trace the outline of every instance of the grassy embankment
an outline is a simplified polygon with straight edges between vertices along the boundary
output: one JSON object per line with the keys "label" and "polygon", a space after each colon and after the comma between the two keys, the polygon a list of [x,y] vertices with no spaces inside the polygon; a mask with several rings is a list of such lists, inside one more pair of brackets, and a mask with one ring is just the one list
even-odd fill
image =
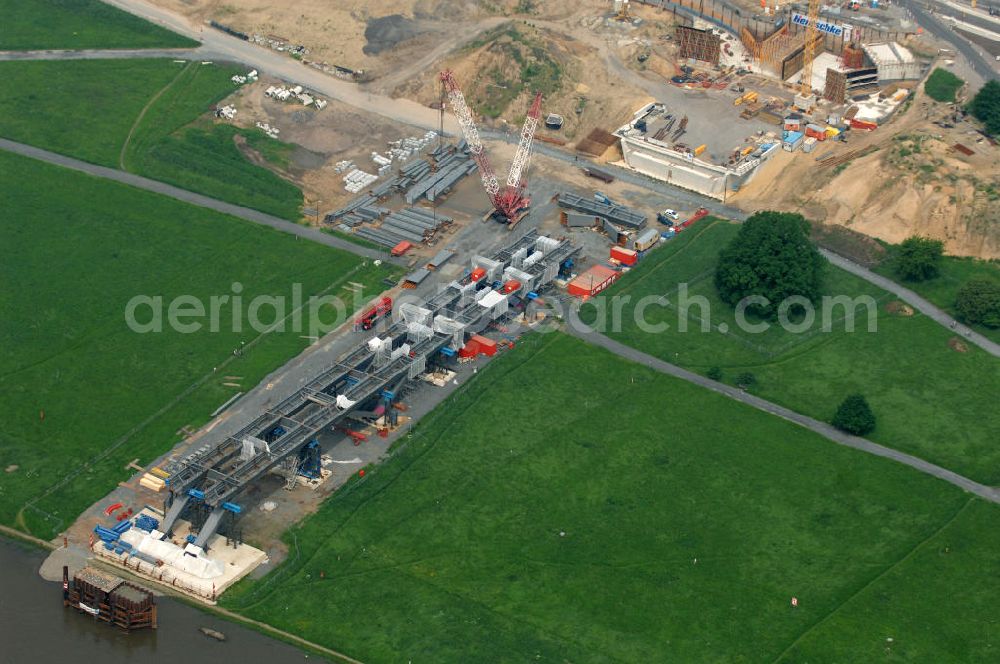
{"label": "grassy embankment", "polygon": [[[952,316],[956,316],[955,303],[959,291],[964,284],[973,279],[1000,282],[1000,260],[984,260],[967,257],[943,256],[940,263],[938,276],[929,280],[920,282],[900,282]],[[883,262],[874,268],[875,272],[892,279],[899,280],[893,269],[892,258],[894,247],[889,245],[889,254]],[[975,330],[1000,344],[1000,330],[988,328],[981,325],[972,325]]]}
{"label": "grassy embankment", "polygon": [[199,46],[198,42],[179,35],[98,0],[0,0],[0,50],[93,49],[193,48]]}
{"label": "grassy embankment", "polygon": [[1000,559],[996,507],[901,465],[832,444],[796,426],[686,383],[648,370],[561,334],[528,336],[511,353],[492,363],[404,437],[391,458],[327,499],[317,513],[289,531],[290,560],[262,580],[242,583],[221,598],[225,606],[373,663],[423,658],[438,662],[503,661],[649,662],[654,661],[817,661],[833,650],[845,661],[945,661],[992,661],[993,602]]}
{"label": "grassy embankment", "polygon": [[252,163],[241,153],[233,138],[241,134],[249,145],[278,168],[287,168],[290,146],[265,136],[261,131],[214,123],[207,111],[235,89],[230,77],[243,69],[215,64],[178,63],[165,59],[132,60],[0,62],[0,136],[106,166],[120,168],[228,202],[260,210],[285,219],[299,220],[303,197],[300,188],[269,169]]}
{"label": "grassy embankment", "polygon": [[[0,235],[6,258],[0,264],[2,324],[0,328],[0,406],[6,424],[0,434],[0,523],[17,526],[42,537],[50,537],[132,472],[124,467],[134,457],[145,463],[177,443],[181,427],[203,425],[212,411],[235,393],[249,390],[309,344],[307,329],[257,335],[244,319],[240,330],[232,325],[232,303],[220,308],[220,331],[183,334],[166,327],[167,305],[177,295],[193,295],[208,307],[211,296],[233,295],[232,283],[241,283],[244,312],[255,295],[285,296],[290,311],[293,283],[301,284],[303,298],[322,292],[346,297],[347,282],[360,282],[369,299],[383,289],[382,279],[395,272],[389,266],[374,267],[349,254],[173,200],[0,151]],[[129,330],[123,317],[127,302],[135,295],[163,296],[165,333],[138,334]],[[269,322],[272,309],[264,306],[259,318]],[[139,321],[151,316],[147,309],[139,309]],[[240,358],[232,352],[246,342]]]}
{"label": "grassy embankment", "polygon": [[[993,417],[995,396],[1000,392],[1000,362],[975,346],[962,353],[949,348],[950,331],[920,314],[909,316],[890,313],[886,307],[895,298],[877,287],[829,265],[824,289],[829,295],[870,296],[877,302],[877,332],[867,332],[867,309],[860,307],[854,333],[846,331],[843,306],[832,309],[830,332],[823,332],[821,311],[817,311],[816,322],[802,333],[791,333],[774,324],[761,334],[744,331],[736,322],[732,308],[719,299],[712,277],[719,249],[737,233],[738,226],[720,221],[707,221],[693,227],[653,253],[605,293],[609,296],[628,295],[633,299],[623,307],[621,331],[609,333],[612,337],[660,358],[703,373],[714,367],[722,368],[724,381],[734,384],[741,373],[752,372],[758,381],[752,391],[760,396],[821,420],[829,421],[841,400],[851,393],[864,393],[877,415],[878,427],[868,438],[921,457],[989,485],[1000,484],[1000,418]],[[666,323],[670,328],[658,333],[643,332],[635,322],[633,311],[636,301],[647,295],[667,295],[668,306],[650,305],[643,313],[649,324]],[[686,283],[689,296],[703,298],[704,308],[695,304],[682,314],[678,288]],[[583,319],[593,320],[594,309],[585,304]],[[709,330],[701,332],[704,320]],[[689,328],[680,332],[682,322]]]}

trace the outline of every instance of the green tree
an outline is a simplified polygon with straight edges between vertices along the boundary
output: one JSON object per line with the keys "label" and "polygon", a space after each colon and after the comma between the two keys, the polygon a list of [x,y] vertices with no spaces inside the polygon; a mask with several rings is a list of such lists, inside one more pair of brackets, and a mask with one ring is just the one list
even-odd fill
{"label": "green tree", "polygon": [[744,389],[749,389],[757,384],[757,380],[754,374],[750,372],[743,372],[737,376],[736,381],[737,386]]}
{"label": "green tree", "polygon": [[894,258],[894,270],[903,279],[909,281],[924,281],[938,276],[940,259],[943,253],[943,243],[929,238],[917,236],[910,236],[899,247]]}
{"label": "green tree", "polygon": [[808,237],[809,225],[801,214],[764,211],[754,214],[745,221],[737,235],[720,253],[714,281],[724,302],[735,305],[749,296],[761,296],[767,299],[767,304],[751,304],[747,310],[759,316],[774,318],[781,302],[790,296],[801,296],[813,302],[817,300],[821,292],[824,261]]}
{"label": "green tree", "polygon": [[992,80],[984,85],[968,105],[968,109],[974,117],[983,122],[987,132],[992,135],[1000,134],[1000,82]]}
{"label": "green tree", "polygon": [[723,373],[722,369],[718,366],[714,366],[709,368],[706,375],[709,379],[717,381],[721,380]]}
{"label": "green tree", "polygon": [[865,398],[859,394],[854,394],[847,397],[838,408],[832,420],[833,426],[854,435],[863,436],[874,430],[876,425],[875,416]]}
{"label": "green tree", "polygon": [[966,323],[983,325],[992,328],[1000,328],[1000,284],[986,279],[973,279],[964,284],[956,295],[956,310],[959,318]]}

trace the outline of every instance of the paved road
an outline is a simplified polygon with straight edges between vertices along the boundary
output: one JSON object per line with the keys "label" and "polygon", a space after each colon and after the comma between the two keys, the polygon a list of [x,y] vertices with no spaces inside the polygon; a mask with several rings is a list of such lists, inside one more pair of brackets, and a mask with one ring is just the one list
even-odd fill
{"label": "paved road", "polygon": [[935,36],[952,44],[955,48],[968,62],[973,71],[985,80],[998,80],[1000,76],[992,64],[976,47],[956,33],[942,21],[925,10],[925,3],[912,0],[901,0],[902,5],[910,11],[917,22]]}
{"label": "paved road", "polygon": [[911,290],[890,279],[877,274],[864,267],[825,249],[820,249],[821,253],[834,265],[854,274],[877,286],[894,294],[908,304],[945,327],[954,330],[955,334],[962,337],[978,346],[995,357],[1000,357],[1000,345],[969,328],[957,322],[954,318]]}
{"label": "paved road", "polygon": [[994,16],[990,16],[985,10],[979,10],[973,9],[969,6],[948,1],[936,0],[932,7],[934,12],[941,15],[950,16],[954,17],[965,22],[993,32],[1000,32],[1000,18]]}
{"label": "paved road", "polygon": [[43,50],[21,51],[0,51],[0,61],[37,60],[77,60],[110,59],[159,58],[172,58],[190,60],[202,59],[202,48],[194,49],[133,49],[111,50],[88,49],[82,50]]}
{"label": "paved road", "polygon": [[201,207],[210,209],[237,217],[258,224],[369,258],[396,261],[388,258],[385,253],[349,242],[338,237],[248,208],[220,201],[161,182],[118,170],[92,164],[31,146],[0,138],[0,149],[118,182],[163,195]]}
{"label": "paved road", "polygon": [[[406,99],[397,99],[367,91],[354,83],[339,79],[303,64],[285,54],[243,41],[203,24],[193,24],[182,16],[169,10],[155,6],[144,0],[104,0],[109,4],[178,33],[199,41],[204,45],[198,56],[210,61],[214,59],[240,62],[283,80],[305,86],[323,95],[396,121],[435,131],[439,128],[439,115],[438,111]],[[445,115],[445,130],[457,135],[459,128],[453,116]]]}
{"label": "paved road", "polygon": [[577,322],[567,326],[567,333],[604,348],[624,358],[641,364],[662,373],[673,376],[728,397],[757,409],[793,422],[822,436],[835,443],[899,462],[921,472],[943,480],[986,500],[1000,504],[1000,491],[977,482],[911,455],[888,448],[868,440],[847,434],[828,424],[803,415],[730,386],[712,380],[669,363],[625,345],[587,328],[581,323]]}

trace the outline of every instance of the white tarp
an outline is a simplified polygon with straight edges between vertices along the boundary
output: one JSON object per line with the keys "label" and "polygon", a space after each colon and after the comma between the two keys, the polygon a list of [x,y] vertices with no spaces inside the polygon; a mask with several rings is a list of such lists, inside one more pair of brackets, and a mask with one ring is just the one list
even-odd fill
{"label": "white tarp", "polygon": [[357,402],[351,400],[344,395],[341,394],[336,396],[336,406],[342,410],[346,410],[352,406]]}
{"label": "white tarp", "polygon": [[491,290],[479,300],[478,304],[485,308],[492,308],[502,301],[506,300],[506,296],[496,291]]}
{"label": "white tarp", "polygon": [[183,549],[168,541],[160,541],[138,529],[130,529],[120,536],[120,540],[130,545],[136,550],[167,565],[201,579],[210,579],[222,576],[224,569],[223,563],[206,557],[203,552],[197,555],[186,555]]}

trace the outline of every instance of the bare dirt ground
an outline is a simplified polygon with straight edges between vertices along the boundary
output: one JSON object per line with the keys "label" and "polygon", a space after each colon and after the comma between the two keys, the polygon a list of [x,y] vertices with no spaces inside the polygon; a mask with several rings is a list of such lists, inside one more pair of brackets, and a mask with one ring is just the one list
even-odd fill
{"label": "bare dirt ground", "polygon": [[397,125],[376,114],[370,114],[332,99],[324,110],[309,109],[294,101],[282,102],[265,96],[266,87],[281,83],[263,76],[258,82],[244,86],[221,103],[236,105],[238,112],[234,124],[244,127],[254,127],[258,120],[280,129],[279,140],[297,145],[288,170],[275,169],[271,164],[263,164],[301,187],[307,200],[307,206],[317,206],[323,211],[336,208],[354,196],[343,190],[343,175],[334,171],[335,162],[352,159],[358,168],[374,173],[378,169],[369,156],[372,151],[385,152],[388,142],[423,133],[410,127]]}
{"label": "bare dirt ground", "polygon": [[[310,58],[362,69],[372,77],[366,89],[431,105],[440,99],[439,70],[451,67],[484,125],[516,132],[536,88],[545,91],[544,113],[560,113],[566,120],[562,131],[539,130],[539,135],[572,144],[597,127],[612,131],[644,103],[664,96],[664,85],[677,71],[671,14],[649,7],[632,6],[638,24],[614,22],[605,0],[584,0],[570,5],[547,0],[388,0],[375,4],[354,0],[333,3],[305,0],[289,5],[250,0],[154,0],[197,21],[217,20],[244,31],[278,36],[310,49]],[[949,253],[992,258],[1000,256],[1000,215],[997,149],[972,134],[973,125],[961,122],[951,130],[931,123],[947,114],[949,108],[925,98],[919,90],[908,111],[871,134],[854,132],[848,145],[821,145],[811,154],[782,154],[748,187],[733,197],[733,203],[748,210],[770,208],[800,211],[819,222],[838,225],[895,243],[915,232],[944,240]],[[246,96],[250,112],[240,114],[240,125],[260,118],[282,129],[281,139],[303,146],[288,176],[304,187],[310,200],[323,199],[322,208],[330,209],[349,199],[331,165],[341,159],[353,159],[364,169],[369,152],[405,135],[405,131],[336,102],[319,114],[262,98],[258,89]],[[817,168],[816,157],[841,154],[868,146],[879,148],[874,153],[854,159],[842,168]],[[937,50],[925,34],[906,43],[918,54]],[[973,149],[973,156],[954,151],[955,142]]]}
{"label": "bare dirt ground", "polygon": [[[918,88],[910,107],[886,125],[871,133],[851,132],[849,145],[833,143],[818,146],[813,153],[781,153],[749,186],[732,198],[732,203],[747,210],[769,208],[801,212],[814,221],[839,225],[895,244],[916,233],[944,241],[947,253],[985,258],[1000,258],[1000,150],[977,133],[975,124],[966,121],[952,122],[950,106],[932,101]],[[817,158],[854,152],[870,146],[878,150],[835,168],[819,168]],[[954,149],[956,143],[972,149],[973,155],[966,155]],[[933,124],[939,119],[955,126],[948,128]]]}

